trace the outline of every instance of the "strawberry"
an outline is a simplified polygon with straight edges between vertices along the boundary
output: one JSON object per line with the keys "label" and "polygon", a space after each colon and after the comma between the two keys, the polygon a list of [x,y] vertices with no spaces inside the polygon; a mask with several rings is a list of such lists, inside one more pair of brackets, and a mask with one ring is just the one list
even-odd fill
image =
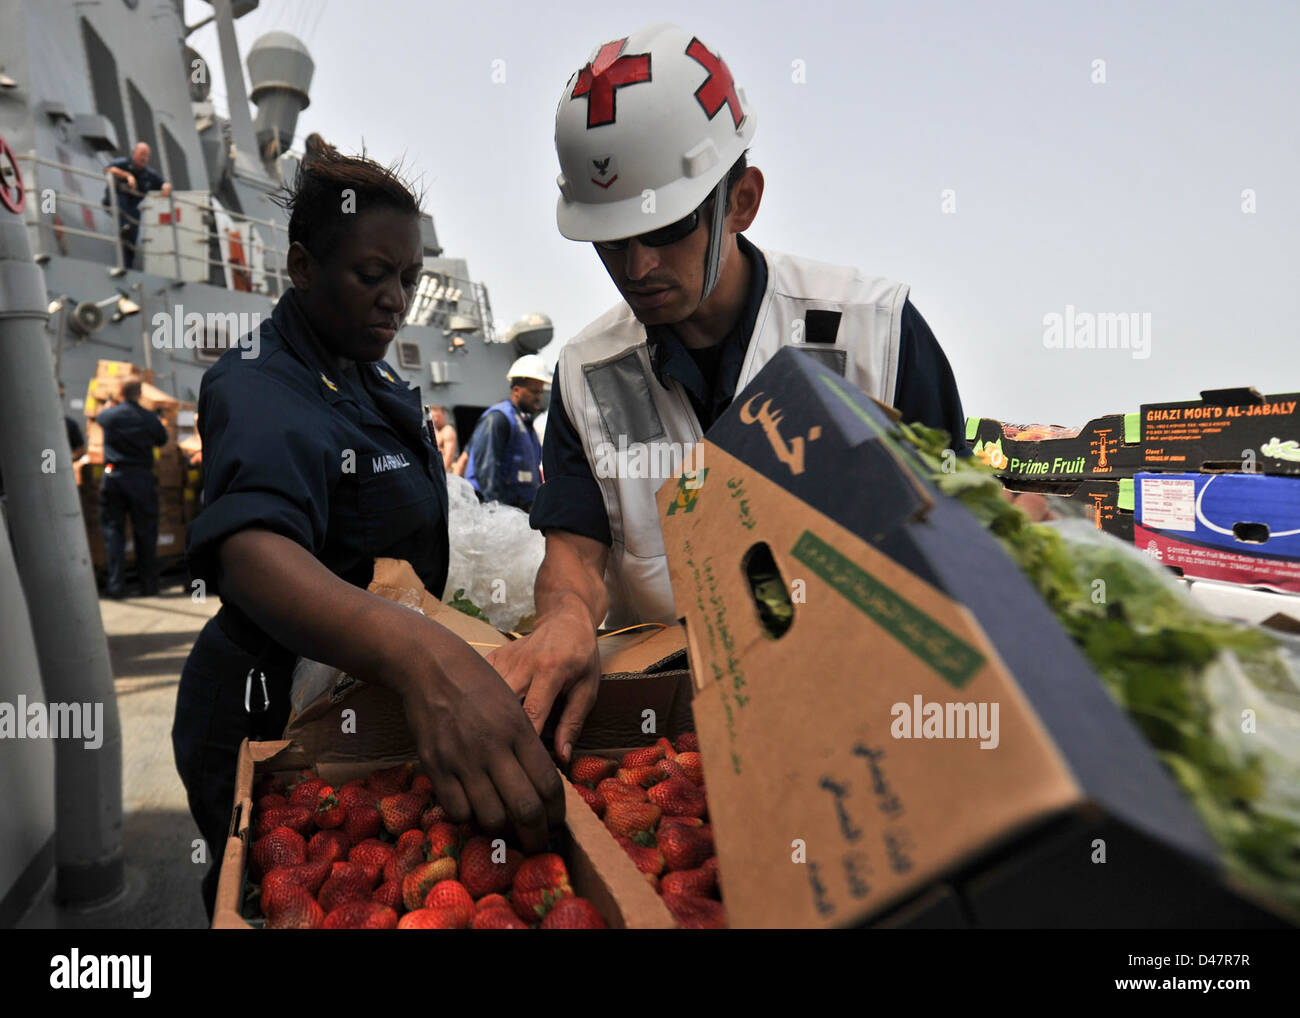
{"label": "strawberry", "polygon": [[575,759],[570,768],[570,780],[576,785],[595,786],[601,781],[615,774],[617,767],[617,761],[608,758],[595,756],[580,756]]}
{"label": "strawberry", "polygon": [[284,884],[270,899],[264,899],[266,918],[265,929],[320,929],[324,923],[325,912],[305,887]]}
{"label": "strawberry", "polygon": [[255,880],[260,880],[262,875],[279,866],[300,864],[307,861],[307,844],[300,834],[290,828],[281,826],[275,828],[260,839],[254,841],[249,854],[251,876]]}
{"label": "strawberry", "polygon": [[445,857],[455,858],[459,855],[460,837],[460,832],[456,826],[446,821],[440,821],[434,823],[425,834],[426,858],[435,859]]}
{"label": "strawberry", "polygon": [[663,894],[670,894],[703,897],[713,897],[716,889],[716,871],[702,867],[695,869],[673,871],[663,875],[660,884]]}
{"label": "strawberry", "polygon": [[325,785],[319,790],[316,802],[314,819],[317,826],[322,829],[329,829],[341,827],[345,821],[347,810],[341,806],[335,789],[331,786]]}
{"label": "strawberry", "polygon": [[663,775],[659,772],[656,766],[643,766],[639,767],[624,767],[617,770],[616,778],[625,784],[648,788],[663,779]]}
{"label": "strawberry", "polygon": [[541,929],[606,929],[607,925],[597,910],[588,900],[577,897],[570,897],[557,902],[546,915],[541,924]]}
{"label": "strawberry", "polygon": [[664,892],[663,902],[683,929],[726,929],[726,920],[724,907],[720,902],[707,898]]}
{"label": "strawberry", "polygon": [[465,924],[460,922],[460,916],[454,909],[432,908],[419,908],[408,912],[398,921],[397,928],[402,930],[417,929],[463,929]]}
{"label": "strawberry", "polygon": [[427,808],[422,814],[420,820],[420,828],[424,831],[428,831],[433,824],[442,821],[450,822],[448,815],[443,807],[435,804]]}
{"label": "strawberry", "polygon": [[662,746],[657,745],[633,750],[623,755],[620,762],[621,767],[626,768],[652,766],[659,760],[664,758],[665,752]]}
{"label": "strawberry", "polygon": [[377,839],[367,839],[352,848],[347,857],[349,863],[358,864],[382,872],[389,860],[393,857],[395,850],[393,846]]}
{"label": "strawberry", "polygon": [[678,753],[687,752],[699,752],[699,742],[697,734],[693,732],[688,732],[680,734],[675,744]]}
{"label": "strawberry", "polygon": [[563,858],[553,853],[545,853],[530,857],[524,860],[514,878],[511,890],[511,903],[516,914],[527,923],[541,919],[557,900],[573,895]]}
{"label": "strawberry", "polygon": [[287,791],[285,779],[282,774],[268,773],[260,776],[254,784],[253,795],[254,802],[266,795],[275,794],[286,798],[287,805]]}
{"label": "strawberry", "polygon": [[258,798],[255,803],[256,811],[260,814],[272,809],[283,809],[289,807],[289,800],[283,795],[272,793],[268,793]]}
{"label": "strawberry", "polygon": [[330,876],[321,887],[318,897],[319,902],[328,914],[348,902],[369,900],[373,885],[369,875],[362,867],[347,863],[335,863]]}
{"label": "strawberry", "polygon": [[476,909],[476,913],[482,911],[493,908],[504,908],[513,912],[508,898],[501,894],[497,893],[493,893],[484,896],[476,901],[475,905]]}
{"label": "strawberry", "polygon": [[317,801],[319,790],[327,785],[323,779],[314,777],[296,785],[289,797],[289,805],[294,806],[300,806],[314,809]]}
{"label": "strawberry", "polygon": [[372,805],[366,805],[349,808],[341,829],[348,837],[351,843],[359,843],[367,839],[377,837],[382,829],[382,817],[377,809]]}
{"label": "strawberry", "polygon": [[674,816],[662,816],[659,826],[659,829],[669,826],[679,826],[699,829],[708,826],[702,818],[696,817]]}
{"label": "strawberry", "polygon": [[381,799],[378,805],[384,828],[395,837],[407,831],[418,827],[419,818],[428,804],[428,800],[411,792],[404,792]]}
{"label": "strawberry", "polygon": [[261,883],[261,897],[264,911],[269,897],[279,888],[291,886],[305,888],[310,894],[315,895],[330,874],[332,864],[326,860],[309,860],[301,864],[278,866],[266,873]]}
{"label": "strawberry", "polygon": [[363,785],[344,785],[338,792],[339,805],[349,810],[358,807],[369,806],[373,807],[377,805],[379,797],[372,791]]}
{"label": "strawberry", "polygon": [[702,761],[699,752],[687,752],[679,754],[675,762],[679,765],[689,779],[698,786],[704,784],[704,776],[702,766]]}
{"label": "strawberry", "polygon": [[712,835],[701,828],[692,828],[677,824],[661,825],[657,835],[657,847],[663,855],[667,870],[689,870],[699,867],[714,851]]}
{"label": "strawberry", "polygon": [[402,884],[400,880],[388,880],[383,883],[371,893],[370,900],[374,901],[400,912],[404,908],[402,890]]}
{"label": "strawberry", "polygon": [[358,900],[346,903],[327,913],[323,925],[323,929],[395,929],[399,925],[396,910],[369,900]]}
{"label": "strawberry", "polygon": [[455,913],[459,921],[457,928],[467,928],[475,913],[474,900],[464,885],[456,880],[441,880],[431,888],[423,902],[423,907],[427,909],[446,909]]}
{"label": "strawberry", "polygon": [[478,899],[488,895],[508,891],[524,858],[521,853],[506,846],[503,856],[495,850],[494,839],[484,836],[476,836],[468,840],[459,853],[459,878],[473,898]]}
{"label": "strawberry", "polygon": [[419,863],[403,876],[403,904],[410,910],[421,908],[425,898],[432,887],[442,880],[454,879],[457,874],[455,859],[444,858],[433,861]]}
{"label": "strawberry", "polygon": [[657,847],[645,846],[640,845],[625,836],[617,836],[615,840],[626,852],[640,872],[654,876],[658,876],[665,868],[664,856]]}
{"label": "strawberry", "polygon": [[411,783],[409,790],[411,793],[425,796],[431,800],[434,796],[434,787],[432,782],[423,772],[415,775]]}
{"label": "strawberry", "polygon": [[399,838],[392,855],[385,864],[383,874],[385,880],[399,880],[419,863],[427,861],[423,833],[416,831],[407,831]]}
{"label": "strawberry", "polygon": [[343,784],[342,788],[367,788],[366,778],[359,777],[357,778],[351,779]]}
{"label": "strawberry", "polygon": [[596,814],[598,817],[602,817],[606,808],[606,801],[604,795],[599,792],[582,785],[576,785],[575,790],[579,795]]}
{"label": "strawberry", "polygon": [[721,881],[717,863],[716,855],[704,861],[699,868],[700,871],[711,873],[719,893],[721,889]]}
{"label": "strawberry", "polygon": [[312,811],[306,807],[290,806],[280,809],[273,809],[261,815],[254,827],[253,835],[255,840],[263,837],[276,827],[285,826],[294,830],[305,838],[310,834],[313,828]]}
{"label": "strawberry", "polygon": [[471,922],[471,929],[529,929],[528,924],[520,919],[508,905],[504,907],[494,907],[477,911]]}
{"label": "strawberry", "polygon": [[312,860],[324,860],[332,863],[346,860],[352,843],[344,832],[335,830],[317,832],[307,844],[308,858]]}
{"label": "strawberry", "polygon": [[614,835],[627,837],[641,844],[649,844],[655,824],[661,816],[660,806],[648,803],[615,802],[608,805],[603,821],[608,830]]}
{"label": "strawberry", "polygon": [[655,745],[664,751],[664,759],[672,760],[677,756],[677,751],[669,740],[665,737],[660,737],[657,741]]}
{"label": "strawberry", "polygon": [[409,786],[415,772],[415,765],[412,761],[404,764],[378,770],[372,773],[367,780],[368,787],[383,797],[391,796],[405,791]]}
{"label": "strawberry", "polygon": [[664,815],[702,817],[706,809],[706,800],[701,790],[685,778],[664,781],[649,788],[647,794],[651,802],[660,807]]}
{"label": "strawberry", "polygon": [[648,798],[645,790],[635,785],[626,784],[615,778],[608,778],[600,782],[595,790],[600,793],[605,800],[607,807],[618,801],[629,802],[647,802]]}
{"label": "strawberry", "polygon": [[660,761],[655,765],[655,769],[660,776],[660,780],[677,778],[689,780],[687,773],[675,759],[665,759]]}

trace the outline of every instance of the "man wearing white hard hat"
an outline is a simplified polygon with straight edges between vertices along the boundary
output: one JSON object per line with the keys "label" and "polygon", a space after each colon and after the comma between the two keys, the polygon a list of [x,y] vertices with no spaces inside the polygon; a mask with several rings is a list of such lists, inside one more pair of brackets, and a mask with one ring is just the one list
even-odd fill
{"label": "man wearing white hard hat", "polygon": [[781,346],[798,346],[910,420],[945,429],[964,454],[962,406],[948,361],[900,282],[758,248],[742,236],[758,214],[765,178],[746,158],[756,127],[755,112],[718,51],[674,25],[656,25],[598,46],[567,84],[557,109],[555,135],[560,167],[557,221],[564,237],[591,243],[623,300],[564,345],[555,374],[542,486],[531,514],[531,525],[546,534],[546,554],[534,588],[538,618],[532,635],[494,651],[490,660],[517,693],[539,732],[554,702],[567,691],[554,746],[565,761],[596,696],[600,674],[595,628],[675,620],[674,604],[655,495],[664,478],[609,453],[612,448],[650,447],[652,464],[656,445],[690,449]]}
{"label": "man wearing white hard hat", "polygon": [[533,422],[541,407],[550,377],[541,358],[534,353],[517,358],[507,373],[510,389],[509,397],[485,411],[477,423],[467,447],[468,463],[465,476],[484,502],[498,501],[525,510],[531,509],[541,482],[541,443],[533,428]]}

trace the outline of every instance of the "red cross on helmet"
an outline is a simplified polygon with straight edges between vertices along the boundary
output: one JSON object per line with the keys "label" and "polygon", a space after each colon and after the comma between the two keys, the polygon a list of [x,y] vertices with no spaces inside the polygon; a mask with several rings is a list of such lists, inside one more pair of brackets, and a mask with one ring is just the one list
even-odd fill
{"label": "red cross on helmet", "polygon": [[755,131],[755,115],[719,54],[677,26],[660,24],[600,45],[569,81],[557,107],[555,137],[560,166],[557,224],[565,238],[582,241],[609,241],[646,233],[685,218],[722,184],[729,169],[748,147]]}

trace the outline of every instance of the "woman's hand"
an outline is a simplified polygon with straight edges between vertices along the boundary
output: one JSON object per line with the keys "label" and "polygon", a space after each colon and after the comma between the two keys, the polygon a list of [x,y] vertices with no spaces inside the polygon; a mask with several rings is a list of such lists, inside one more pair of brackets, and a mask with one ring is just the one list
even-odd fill
{"label": "woman's hand", "polygon": [[457,823],[474,818],[489,831],[500,831],[511,821],[526,849],[536,852],[545,842],[547,825],[564,821],[563,782],[511,690],[484,659],[453,633],[417,612],[360,589],[334,575],[303,547],[279,534],[252,529],[227,537],[220,550],[222,596],[236,604],[277,642],[299,654],[335,666],[360,679],[389,687],[402,696],[419,755],[441,804]]}

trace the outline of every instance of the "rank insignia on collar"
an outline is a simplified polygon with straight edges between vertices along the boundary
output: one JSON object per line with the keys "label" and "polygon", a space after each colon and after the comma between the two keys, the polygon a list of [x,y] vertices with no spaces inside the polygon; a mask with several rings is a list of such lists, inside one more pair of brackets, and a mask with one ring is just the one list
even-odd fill
{"label": "rank insignia on collar", "polygon": [[378,375],[387,381],[391,384],[395,384],[395,379],[387,370],[377,363],[375,369]]}
{"label": "rank insignia on collar", "polygon": [[339,391],[338,386],[328,378],[321,372],[320,377],[321,381],[331,390],[335,392]]}

